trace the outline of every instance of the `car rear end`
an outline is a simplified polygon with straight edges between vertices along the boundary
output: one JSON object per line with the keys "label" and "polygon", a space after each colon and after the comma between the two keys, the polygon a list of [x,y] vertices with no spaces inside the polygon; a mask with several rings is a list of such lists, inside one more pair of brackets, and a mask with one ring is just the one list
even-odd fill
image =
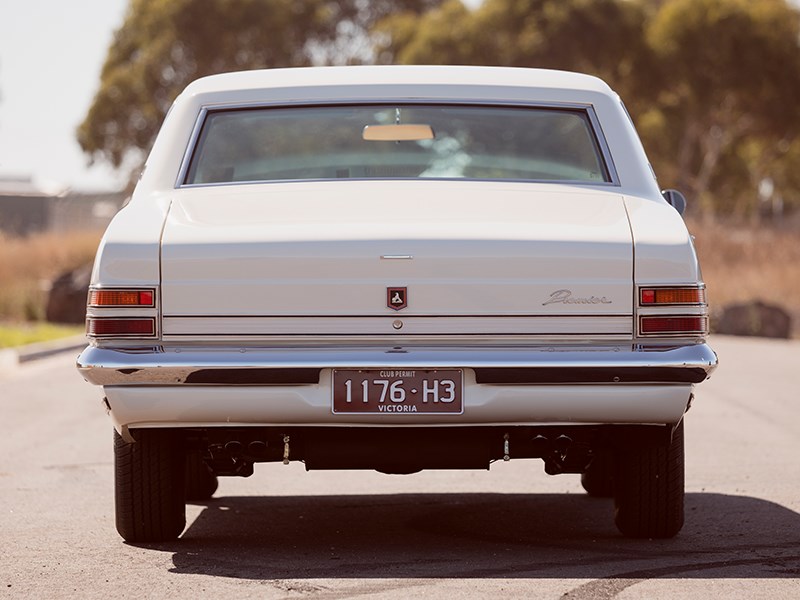
{"label": "car rear end", "polygon": [[[143,460],[166,461],[174,477],[163,493],[171,515],[165,526],[143,525],[128,515],[117,525],[126,540],[164,539],[181,533],[179,502],[211,488],[209,476],[252,474],[255,462],[302,460],[308,469],[374,469],[393,474],[432,468],[488,468],[493,461],[538,457],[549,473],[584,473],[587,490],[616,494],[619,526],[626,535],[673,536],[682,524],[682,475],[656,491],[644,517],[631,499],[646,485],[630,475],[645,465],[657,480],[674,462],[694,384],[704,381],[717,363],[707,343],[707,304],[693,247],[679,216],[670,206],[624,186],[625,172],[615,163],[593,105],[515,104],[405,100],[336,103],[326,107],[216,107],[200,109],[173,189],[140,194],[112,226],[99,252],[87,313],[87,331],[93,343],[79,358],[79,368],[88,381],[102,386],[117,433],[118,460],[139,472]],[[541,153],[494,156],[491,146],[531,148],[529,138],[514,142],[519,128],[548,141]],[[339,148],[337,128],[349,119],[358,124],[359,141]],[[262,146],[248,139],[264,132],[281,152],[262,157]],[[664,513],[657,501],[680,487],[681,502]],[[183,462],[195,483],[184,483]],[[146,225],[135,232],[128,230],[137,220]]]}

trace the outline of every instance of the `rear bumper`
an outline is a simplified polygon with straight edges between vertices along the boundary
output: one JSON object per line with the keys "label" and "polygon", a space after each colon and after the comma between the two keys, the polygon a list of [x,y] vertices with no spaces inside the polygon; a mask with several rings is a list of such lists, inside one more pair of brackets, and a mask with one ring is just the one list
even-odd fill
{"label": "rear bumper", "polygon": [[[415,348],[401,349],[252,349],[132,350],[88,347],[78,359],[78,368],[88,381],[103,386],[115,427],[358,426],[473,426],[551,424],[654,424],[677,423],[687,409],[693,385],[707,378],[718,362],[715,353],[704,344],[666,350],[625,350],[613,347],[592,350]],[[405,368],[461,368],[464,373],[464,414],[334,414],[331,409],[332,368]]]}
{"label": "rear bumper", "polygon": [[474,371],[476,384],[517,385],[601,384],[690,384],[703,382],[717,366],[717,356],[707,344],[671,348],[624,348],[620,346],[563,349],[553,348],[445,348],[423,347],[399,348],[206,348],[156,347],[137,349],[87,347],[77,360],[77,368],[88,382],[103,386],[248,385],[319,385],[324,370],[332,368],[462,368]]}

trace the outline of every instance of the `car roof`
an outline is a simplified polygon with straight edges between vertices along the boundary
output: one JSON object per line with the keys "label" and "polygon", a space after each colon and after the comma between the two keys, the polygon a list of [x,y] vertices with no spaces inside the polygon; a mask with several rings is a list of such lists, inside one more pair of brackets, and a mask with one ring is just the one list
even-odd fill
{"label": "car roof", "polygon": [[610,95],[615,95],[607,84],[598,78],[584,74],[554,70],[505,67],[467,66],[441,66],[437,65],[421,66],[384,65],[380,66],[342,66],[289,68],[243,71],[209,76],[197,80],[188,86],[185,93],[191,95],[202,95],[228,91],[278,88],[395,85],[405,86],[422,85],[523,87],[556,90],[590,91]]}

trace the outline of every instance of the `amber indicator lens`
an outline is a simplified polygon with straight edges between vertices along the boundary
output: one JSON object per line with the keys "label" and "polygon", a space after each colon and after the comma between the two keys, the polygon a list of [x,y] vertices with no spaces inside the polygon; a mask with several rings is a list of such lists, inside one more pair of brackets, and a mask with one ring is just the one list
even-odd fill
{"label": "amber indicator lens", "polygon": [[648,316],[641,318],[640,327],[640,333],[644,335],[661,334],[706,334],[708,327],[708,321],[706,316],[682,316],[678,317],[666,316]]}
{"label": "amber indicator lens", "polygon": [[115,318],[91,318],[87,320],[87,335],[98,337],[129,336],[155,336],[155,319],[151,318],[139,318],[135,319]]}
{"label": "amber indicator lens", "polygon": [[154,292],[151,290],[91,290],[89,297],[89,306],[124,307],[150,307],[154,306]]}
{"label": "amber indicator lens", "polygon": [[705,304],[706,301],[704,288],[648,288],[640,290],[640,301],[641,305],[696,305]]}

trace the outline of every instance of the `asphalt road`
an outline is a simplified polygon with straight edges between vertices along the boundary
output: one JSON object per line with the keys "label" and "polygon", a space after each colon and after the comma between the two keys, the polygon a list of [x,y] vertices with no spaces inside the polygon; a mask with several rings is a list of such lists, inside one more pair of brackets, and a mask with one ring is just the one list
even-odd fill
{"label": "asphalt road", "polygon": [[723,362],[711,380],[700,386],[687,420],[687,522],[679,537],[664,542],[622,539],[612,524],[612,501],[585,496],[575,475],[545,476],[539,460],[495,464],[489,472],[425,472],[407,477],[365,472],[304,472],[302,465],[259,465],[250,479],[222,479],[215,500],[188,506],[188,528],[179,542],[154,545],[127,545],[118,538],[113,526],[111,426],[100,406],[100,392],[83,382],[72,366],[74,356],[63,355],[38,361],[0,379],[0,597],[21,598],[191,598],[468,598],[727,598],[800,598],[800,343],[718,337],[712,341]]}

